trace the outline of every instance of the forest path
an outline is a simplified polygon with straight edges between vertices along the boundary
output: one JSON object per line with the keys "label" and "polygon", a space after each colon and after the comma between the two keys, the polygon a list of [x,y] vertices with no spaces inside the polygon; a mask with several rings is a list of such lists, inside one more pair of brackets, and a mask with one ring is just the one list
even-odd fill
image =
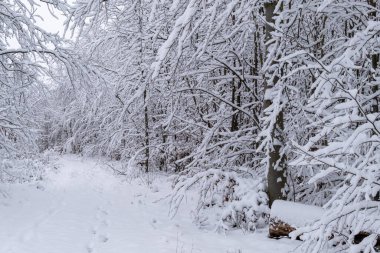
{"label": "forest path", "polygon": [[157,177],[154,181],[153,186],[149,187],[140,180],[135,180],[129,183],[116,176],[102,164],[92,159],[84,159],[74,156],[62,156],[59,161],[62,166],[56,171],[51,171],[42,184],[15,184],[5,186],[10,196],[6,198],[0,196],[0,253],[162,253],[195,253],[199,252],[212,253],[271,253],[288,252],[299,244],[286,239],[280,240],[269,240],[264,232],[243,235],[239,230],[226,235],[198,229],[192,222],[189,213],[191,209],[190,202],[186,203],[174,219],[168,218],[168,200],[157,201],[167,195],[170,189],[170,183],[163,177]]}

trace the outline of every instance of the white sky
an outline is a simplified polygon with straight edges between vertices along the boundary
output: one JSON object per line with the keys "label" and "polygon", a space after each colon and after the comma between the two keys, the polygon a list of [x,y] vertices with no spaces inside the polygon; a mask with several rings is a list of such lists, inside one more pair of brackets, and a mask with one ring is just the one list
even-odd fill
{"label": "white sky", "polygon": [[50,8],[53,12],[56,17],[53,16],[50,12],[48,8],[46,3],[40,2],[39,1],[40,7],[36,7],[37,9],[37,15],[41,16],[43,19],[42,21],[40,18],[36,18],[37,24],[39,26],[45,30],[51,33],[58,33],[63,36],[64,27],[63,22],[65,21],[65,17],[60,12],[56,10],[51,7]]}
{"label": "white sky", "polygon": [[[35,20],[38,26],[50,33],[56,34],[57,33],[62,36],[63,35],[64,27],[63,23],[66,19],[61,12],[51,7],[52,12],[54,13],[55,17],[50,12],[47,4],[37,0],[35,2],[41,6],[34,6],[35,10],[36,8],[35,15]],[[8,38],[7,42],[9,43],[9,48],[19,48],[20,46],[17,40],[13,38]],[[26,0],[21,0],[27,7],[31,8],[30,3]],[[72,33],[68,33],[69,35],[65,35],[67,39]],[[68,1],[71,2],[73,1]]]}

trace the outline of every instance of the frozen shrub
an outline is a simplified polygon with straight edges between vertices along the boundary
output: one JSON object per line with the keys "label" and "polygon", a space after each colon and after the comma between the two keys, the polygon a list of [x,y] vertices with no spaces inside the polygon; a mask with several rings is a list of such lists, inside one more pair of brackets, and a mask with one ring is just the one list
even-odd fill
{"label": "frozen shrub", "polygon": [[174,191],[171,201],[171,214],[175,215],[186,193],[191,189],[195,189],[199,198],[197,204],[195,211],[195,215],[196,221],[204,221],[210,217],[216,213],[208,210],[216,208],[216,212],[222,212],[216,216],[218,225],[217,229],[227,230],[237,228],[248,231],[252,231],[267,224],[267,220],[269,209],[267,204],[268,200],[263,183],[261,178],[252,174],[241,168],[236,168],[235,170],[219,169],[210,169],[203,171],[196,169],[190,169],[185,171],[175,178],[173,187]]}

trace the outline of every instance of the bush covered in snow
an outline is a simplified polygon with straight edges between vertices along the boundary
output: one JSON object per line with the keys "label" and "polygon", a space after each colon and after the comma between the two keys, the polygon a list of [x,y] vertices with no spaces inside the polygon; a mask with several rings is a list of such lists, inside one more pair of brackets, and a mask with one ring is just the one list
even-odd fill
{"label": "bush covered in snow", "polygon": [[184,198],[189,191],[196,191],[198,199],[197,205],[195,210],[195,221],[202,222],[210,218],[215,218],[218,225],[216,229],[227,230],[237,228],[249,231],[253,231],[257,228],[261,228],[267,224],[269,211],[268,204],[268,199],[262,178],[249,172],[245,169],[241,168],[235,168],[235,170],[219,169],[210,169],[202,171],[195,169],[188,169],[175,178],[173,186],[173,194],[171,200],[171,213],[175,214]]}
{"label": "bush covered in snow", "polygon": [[44,177],[47,169],[56,166],[54,162],[56,158],[55,154],[48,151],[42,154],[23,156],[4,156],[0,162],[0,183],[22,183],[26,182],[42,180]]}

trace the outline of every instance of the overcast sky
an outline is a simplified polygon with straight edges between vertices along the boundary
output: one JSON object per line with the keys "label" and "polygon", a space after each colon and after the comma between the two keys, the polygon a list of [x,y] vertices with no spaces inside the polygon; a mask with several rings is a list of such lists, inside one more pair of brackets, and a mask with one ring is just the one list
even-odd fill
{"label": "overcast sky", "polygon": [[37,7],[37,14],[43,18],[43,20],[36,18],[36,19],[38,26],[51,33],[56,33],[58,32],[61,36],[63,33],[64,28],[63,24],[64,20],[65,22],[65,18],[61,13],[56,10],[53,9],[55,17],[51,14],[48,8],[46,3],[39,2],[40,6],[41,7]]}
{"label": "overcast sky", "polygon": [[[49,10],[46,3],[44,3],[40,1],[35,1],[41,6],[35,6],[36,11],[35,13],[35,20],[38,26],[49,32],[54,34],[59,33],[62,37],[64,29],[64,25],[63,24],[66,18],[58,11],[54,9],[53,12],[56,17],[53,16]],[[20,46],[18,42],[15,38],[7,38],[7,42],[9,47],[12,48],[19,48]],[[22,0],[23,3],[30,8],[29,2],[26,0]],[[71,33],[67,33],[66,37],[68,40],[70,35],[71,37]],[[37,17],[36,18],[37,15],[41,17],[41,18]],[[68,2],[72,2],[74,1],[70,1]]]}

